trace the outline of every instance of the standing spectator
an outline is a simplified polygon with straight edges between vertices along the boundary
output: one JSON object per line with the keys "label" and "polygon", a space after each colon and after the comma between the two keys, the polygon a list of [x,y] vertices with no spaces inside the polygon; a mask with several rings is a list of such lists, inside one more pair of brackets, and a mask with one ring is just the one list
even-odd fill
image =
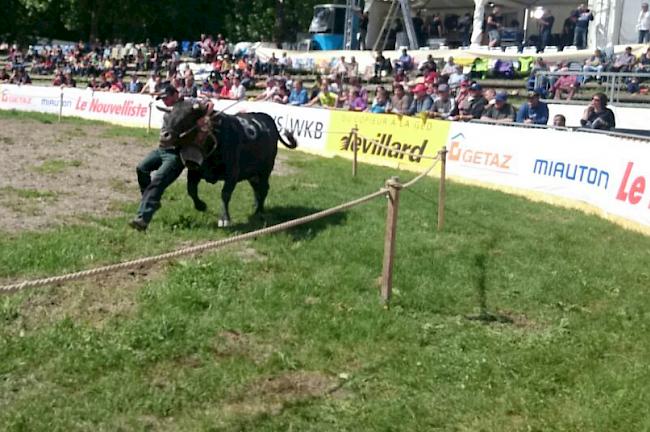
{"label": "standing spectator", "polygon": [[586,48],[587,42],[588,27],[590,22],[594,20],[594,16],[585,4],[581,4],[578,9],[578,15],[576,20],[576,24],[573,43],[578,49],[582,49]]}
{"label": "standing spectator", "polygon": [[650,12],[648,9],[648,2],[641,3],[641,10],[638,17],[638,21],[636,26],[638,31],[638,43],[646,43],[650,42]]}
{"label": "standing spectator", "polygon": [[408,110],[407,114],[412,115],[424,113],[426,115],[430,111],[433,104],[433,101],[426,91],[426,86],[423,84],[417,84],[413,90],[414,98]]}
{"label": "standing spectator", "polygon": [[282,55],[278,61],[278,65],[280,73],[281,74],[282,74],[290,69],[292,65],[291,59],[288,57],[286,52],[283,52]]}
{"label": "standing spectator", "polygon": [[539,20],[539,33],[540,43],[539,50],[543,52],[545,48],[549,43],[555,18],[551,13],[550,9],[545,9],[542,16]]}
{"label": "standing spectator", "polygon": [[401,84],[397,84],[393,86],[394,94],[391,99],[390,104],[390,112],[397,114],[407,114],[411,104],[411,99],[410,94],[405,92],[404,88]]}
{"label": "standing spectator", "polygon": [[457,29],[461,35],[462,43],[464,47],[470,45],[472,29],[473,29],[473,21],[470,13],[466,13],[458,22]]}
{"label": "standing spectator", "polygon": [[366,40],[369,21],[369,17],[368,12],[363,12],[365,13],[361,14],[359,25],[360,33],[359,31],[358,50],[366,50]]}
{"label": "standing spectator", "polygon": [[308,98],[307,89],[303,88],[303,84],[302,80],[298,79],[294,83],[293,89],[290,94],[288,104],[295,106],[300,106],[304,105],[308,102]]}
{"label": "standing spectator", "polygon": [[151,72],[149,78],[146,83],[142,88],[140,92],[142,94],[147,93],[153,95],[160,91],[161,87],[161,77],[157,74],[155,72]]}
{"label": "standing spectator", "polygon": [[549,118],[549,110],[547,104],[541,101],[540,98],[542,94],[541,90],[537,89],[528,93],[528,102],[523,104],[518,111],[516,119],[517,123],[531,124],[546,125]]}
{"label": "standing spectator", "polygon": [[456,104],[454,98],[450,97],[449,92],[449,86],[446,84],[440,84],[438,87],[438,94],[437,98],[433,101],[432,107],[430,111],[430,116],[434,118],[444,119],[448,119],[456,109]]}
{"label": "standing spectator", "polygon": [[575,33],[576,23],[578,15],[579,14],[577,10],[573,10],[570,14],[565,20],[563,24],[562,37],[562,46],[568,46],[572,45],[574,39]]}
{"label": "standing spectator", "polygon": [[615,128],[615,117],[613,111],[606,107],[608,101],[607,96],[603,93],[596,93],[592,98],[590,105],[586,108],[580,121],[582,127],[593,129],[608,130]]}
{"label": "standing spectator", "polygon": [[515,121],[516,117],[516,113],[514,108],[511,104],[507,103],[507,94],[504,92],[498,92],[495,97],[495,103],[486,108],[480,120],[486,120],[501,123],[510,123]]}
{"label": "standing spectator", "polygon": [[486,24],[486,30],[488,34],[489,42],[489,47],[496,47],[500,46],[501,40],[501,36],[500,31],[503,26],[504,19],[501,13],[501,7],[495,6],[491,14],[488,16]]}

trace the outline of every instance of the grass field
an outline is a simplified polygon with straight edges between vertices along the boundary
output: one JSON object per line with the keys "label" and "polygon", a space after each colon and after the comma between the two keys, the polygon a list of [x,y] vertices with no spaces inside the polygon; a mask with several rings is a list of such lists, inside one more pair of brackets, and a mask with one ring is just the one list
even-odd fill
{"label": "grass field", "polygon": [[[448,183],[447,225],[442,233],[435,232],[437,182],[428,178],[401,195],[394,298],[388,311],[379,305],[378,280],[381,270],[386,204],[384,198],[303,227],[211,253],[103,277],[0,297],[0,430],[17,431],[128,430],[387,431],[650,431],[650,336],[650,239],[595,217],[488,190]],[[145,235],[125,227],[138,203],[124,203],[121,217],[89,218],[85,224],[35,232],[4,232],[0,237],[0,281],[52,275],[151,254],[255,229],[261,223],[247,220],[253,200],[249,187],[243,183],[236,189],[231,210],[235,226],[225,231],[216,228],[217,188],[203,184],[201,191],[211,208],[206,215],[195,212],[180,183],[166,193],[162,207]],[[329,160],[286,150],[293,175],[272,177],[266,223],[273,224],[324,209],[377,190],[395,171],[362,165],[359,179],[350,178],[350,161]],[[398,173],[404,181],[414,174]],[[116,137],[126,131],[115,128]]]}

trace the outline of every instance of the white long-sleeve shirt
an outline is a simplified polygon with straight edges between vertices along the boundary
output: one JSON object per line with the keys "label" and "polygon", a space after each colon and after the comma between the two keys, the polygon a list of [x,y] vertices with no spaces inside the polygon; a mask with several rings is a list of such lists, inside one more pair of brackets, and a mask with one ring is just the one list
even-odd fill
{"label": "white long-sleeve shirt", "polygon": [[637,30],[643,30],[647,31],[650,30],[650,10],[644,12],[643,9],[639,14],[637,26]]}

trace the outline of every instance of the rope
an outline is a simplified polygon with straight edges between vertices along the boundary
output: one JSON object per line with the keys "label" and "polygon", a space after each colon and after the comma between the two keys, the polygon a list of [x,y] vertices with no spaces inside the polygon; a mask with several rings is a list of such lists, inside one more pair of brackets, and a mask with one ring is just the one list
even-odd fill
{"label": "rope", "polygon": [[338,206],[296,219],[258,230],[224,239],[212,241],[166,253],[87,270],[46,278],[26,281],[10,285],[0,286],[0,292],[9,293],[21,291],[27,288],[38,287],[56,283],[65,282],[102,274],[109,272],[153,263],[222,247],[226,245],[274,233],[323,218],[367,202],[386,194],[387,188],[382,188],[376,192]]}
{"label": "rope", "polygon": [[440,152],[437,153],[436,159],[432,165],[426,170],[417,176],[413,179],[406,183],[402,186],[404,189],[408,188],[416,183],[421,179],[428,175],[437,165],[440,160]]}

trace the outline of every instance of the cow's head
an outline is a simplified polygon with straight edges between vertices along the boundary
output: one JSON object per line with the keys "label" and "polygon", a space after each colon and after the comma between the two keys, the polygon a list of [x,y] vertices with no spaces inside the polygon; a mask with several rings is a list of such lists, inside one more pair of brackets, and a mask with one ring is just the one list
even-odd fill
{"label": "cow's head", "polygon": [[[187,101],[182,101],[173,105],[173,108],[158,108],[166,112],[160,134],[160,141],[167,147],[175,147],[180,149],[181,158],[188,169],[197,169],[203,162],[204,158],[209,151],[205,148],[203,142],[199,143],[196,140],[198,131],[197,120],[203,115],[203,111],[198,104]],[[210,148],[214,145],[211,141]]]}

